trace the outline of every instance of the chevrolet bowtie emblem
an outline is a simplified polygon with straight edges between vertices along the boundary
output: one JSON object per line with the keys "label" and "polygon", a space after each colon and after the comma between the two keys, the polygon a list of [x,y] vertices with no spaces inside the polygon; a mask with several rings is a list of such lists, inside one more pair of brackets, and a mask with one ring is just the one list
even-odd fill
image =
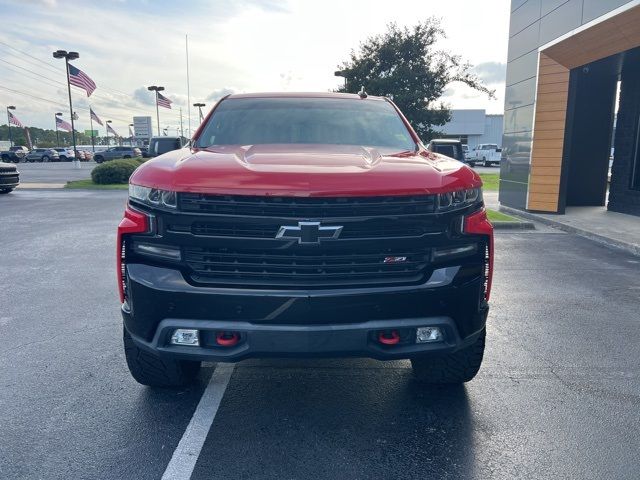
{"label": "chevrolet bowtie emblem", "polygon": [[318,244],[322,240],[333,240],[338,238],[344,226],[324,226],[319,222],[304,222],[300,221],[297,226],[281,226],[276,236],[279,239],[296,239],[299,244]]}

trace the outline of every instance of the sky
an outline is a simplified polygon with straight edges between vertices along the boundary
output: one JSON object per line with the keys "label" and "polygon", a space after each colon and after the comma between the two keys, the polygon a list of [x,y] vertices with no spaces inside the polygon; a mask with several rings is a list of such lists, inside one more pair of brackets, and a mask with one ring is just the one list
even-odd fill
{"label": "sky", "polygon": [[[337,88],[343,81],[332,74],[367,37],[384,32],[390,21],[406,27],[431,16],[439,17],[447,35],[436,47],[459,55],[472,64],[487,86],[496,90],[496,99],[491,99],[461,84],[449,85],[442,100],[452,108],[483,108],[489,113],[503,113],[510,0],[367,0],[222,0],[198,1],[108,0],[97,2],[74,0],[0,0],[3,27],[0,31],[0,105],[16,105],[15,115],[27,126],[54,128],[54,113],[63,112],[67,121],[69,112],[63,60],[52,59],[52,52],[59,49],[79,52],[80,58],[73,63],[90,76],[99,87],[89,99],[83,90],[71,86],[74,108],[80,117],[75,126],[79,130],[89,129],[88,105],[104,120],[111,119],[113,128],[124,137],[133,116],[152,116],[155,129],[154,96],[145,88],[150,85],[164,85],[166,95],[174,102],[172,110],[160,109],[160,125],[173,133],[179,124],[179,107],[183,108],[184,128],[189,126],[186,67],[185,35],[189,42],[190,103],[204,102],[206,113],[222,95],[233,92],[285,91],[327,91]],[[191,106],[191,129],[199,124],[197,110]]]}

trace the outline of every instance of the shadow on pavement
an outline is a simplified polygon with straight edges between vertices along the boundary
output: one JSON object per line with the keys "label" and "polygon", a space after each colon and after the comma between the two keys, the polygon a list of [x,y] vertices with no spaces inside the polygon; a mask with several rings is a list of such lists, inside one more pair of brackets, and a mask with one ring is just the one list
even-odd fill
{"label": "shadow on pavement", "polygon": [[423,387],[414,382],[406,362],[383,363],[367,360],[317,361],[267,360],[241,363],[236,369],[195,469],[192,479],[209,478],[214,474],[223,478],[456,478],[473,475],[475,433],[466,387]]}

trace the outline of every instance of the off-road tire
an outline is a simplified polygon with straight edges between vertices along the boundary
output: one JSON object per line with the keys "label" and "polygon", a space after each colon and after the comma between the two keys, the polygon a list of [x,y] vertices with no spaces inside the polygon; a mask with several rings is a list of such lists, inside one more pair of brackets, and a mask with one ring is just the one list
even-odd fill
{"label": "off-road tire", "polygon": [[418,382],[428,384],[459,384],[470,381],[475,377],[479,370],[482,362],[485,345],[486,330],[483,331],[474,344],[450,354],[436,357],[418,357],[411,359],[414,376]]}
{"label": "off-road tire", "polygon": [[201,367],[201,363],[197,361],[192,361],[176,360],[161,358],[136,346],[128,332],[123,327],[123,336],[125,356],[129,370],[134,379],[141,384],[152,387],[181,387],[192,383],[199,372]]}

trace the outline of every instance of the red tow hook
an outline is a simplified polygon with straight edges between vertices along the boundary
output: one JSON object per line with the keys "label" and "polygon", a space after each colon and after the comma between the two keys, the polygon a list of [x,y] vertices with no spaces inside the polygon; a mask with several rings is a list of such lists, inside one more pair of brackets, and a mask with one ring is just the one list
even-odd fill
{"label": "red tow hook", "polygon": [[228,347],[234,346],[238,343],[240,339],[240,335],[236,332],[228,332],[220,331],[216,333],[216,343],[221,346]]}
{"label": "red tow hook", "polygon": [[397,345],[400,341],[400,337],[399,333],[395,330],[389,331],[383,331],[379,332],[378,337],[378,341],[383,344],[388,345]]}

